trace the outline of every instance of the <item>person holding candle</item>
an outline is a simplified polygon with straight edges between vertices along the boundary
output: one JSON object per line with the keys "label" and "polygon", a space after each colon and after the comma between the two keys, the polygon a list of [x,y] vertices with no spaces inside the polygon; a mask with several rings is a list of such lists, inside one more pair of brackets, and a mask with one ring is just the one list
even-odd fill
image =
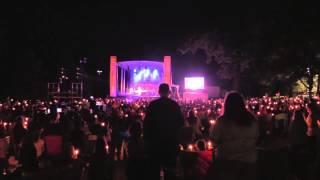
{"label": "person holding candle", "polygon": [[214,177],[219,180],[224,179],[232,180],[235,179],[241,179],[252,180],[256,179],[256,162],[257,160],[256,143],[258,139],[259,132],[257,120],[255,118],[246,108],[244,100],[238,92],[229,92],[226,96],[224,103],[224,111],[221,117],[219,117],[214,127],[213,132],[214,141],[216,145],[215,158]]}
{"label": "person holding candle", "polygon": [[95,151],[92,158],[90,162],[89,175],[89,180],[111,180],[113,175],[111,172],[112,172],[112,168],[110,160],[112,159],[107,155],[106,143],[102,137],[98,137],[97,141],[96,142]]}
{"label": "person holding candle", "polygon": [[20,147],[21,144],[23,140],[23,137],[27,134],[27,130],[23,127],[23,121],[22,117],[18,117],[17,120],[17,121],[13,129],[13,141],[16,146],[16,147]]}
{"label": "person holding candle", "polygon": [[160,178],[159,174],[160,168],[164,168],[164,176],[166,180],[171,179],[175,179],[175,170],[177,157],[179,150],[178,134],[179,130],[183,127],[184,123],[183,115],[177,102],[173,101],[169,97],[170,92],[168,84],[160,84],[159,88],[159,92],[160,98],[151,102],[147,108],[144,123],[143,135],[145,143],[146,152],[148,156],[149,160],[148,168],[149,178],[155,180]]}

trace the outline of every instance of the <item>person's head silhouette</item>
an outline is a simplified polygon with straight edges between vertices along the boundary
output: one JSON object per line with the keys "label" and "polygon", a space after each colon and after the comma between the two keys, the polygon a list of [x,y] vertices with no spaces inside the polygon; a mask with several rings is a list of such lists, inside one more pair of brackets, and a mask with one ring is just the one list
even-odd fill
{"label": "person's head silhouette", "polygon": [[227,119],[235,122],[239,125],[251,125],[251,124],[255,119],[253,115],[246,109],[245,103],[242,97],[238,92],[232,91],[226,95],[224,102],[224,111],[223,116],[227,118]]}
{"label": "person's head silhouette", "polygon": [[159,89],[159,93],[160,97],[168,97],[170,93],[169,86],[169,85],[165,83],[161,83],[163,84],[160,84]]}

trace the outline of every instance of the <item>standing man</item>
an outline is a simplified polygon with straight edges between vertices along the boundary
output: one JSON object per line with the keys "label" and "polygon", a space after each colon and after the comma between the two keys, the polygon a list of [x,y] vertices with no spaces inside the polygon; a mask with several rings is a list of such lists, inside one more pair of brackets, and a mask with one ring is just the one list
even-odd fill
{"label": "standing man", "polygon": [[160,168],[163,168],[164,172],[165,180],[175,179],[175,173],[176,161],[179,149],[178,134],[179,130],[183,127],[184,121],[179,105],[174,101],[168,98],[170,93],[168,84],[161,84],[159,87],[159,92],[160,98],[156,100],[151,102],[146,112],[146,116],[144,122],[144,138],[146,150],[148,157],[148,166],[149,170],[148,171],[149,179],[155,180],[160,178]]}

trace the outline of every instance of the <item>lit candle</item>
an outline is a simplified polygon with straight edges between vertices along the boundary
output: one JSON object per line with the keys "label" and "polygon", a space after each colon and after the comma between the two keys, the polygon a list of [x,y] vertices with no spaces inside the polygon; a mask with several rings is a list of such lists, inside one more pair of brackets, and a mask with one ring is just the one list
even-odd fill
{"label": "lit candle", "polygon": [[208,140],[207,145],[208,150],[211,150],[212,148],[212,143],[213,142],[209,141]]}
{"label": "lit candle", "polygon": [[74,149],[73,154],[74,159],[77,159],[79,155],[80,152],[79,149]]}
{"label": "lit candle", "polygon": [[103,121],[101,124],[102,127],[105,127],[105,123]]}
{"label": "lit candle", "polygon": [[193,149],[194,149],[192,144],[191,144],[189,145],[188,146],[188,150],[193,151]]}
{"label": "lit candle", "polygon": [[211,120],[209,121],[212,126],[216,124],[215,120]]}
{"label": "lit candle", "polygon": [[109,154],[109,146],[107,144],[105,147],[107,154]]}
{"label": "lit candle", "polygon": [[23,124],[24,129],[27,129],[28,127],[28,122],[26,120]]}

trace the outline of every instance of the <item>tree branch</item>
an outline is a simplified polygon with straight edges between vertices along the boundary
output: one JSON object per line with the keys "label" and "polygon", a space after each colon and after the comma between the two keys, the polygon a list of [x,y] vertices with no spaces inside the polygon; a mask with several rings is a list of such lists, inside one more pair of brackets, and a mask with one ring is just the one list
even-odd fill
{"label": "tree branch", "polygon": [[299,80],[308,90],[309,88],[310,87],[306,84],[300,79]]}

